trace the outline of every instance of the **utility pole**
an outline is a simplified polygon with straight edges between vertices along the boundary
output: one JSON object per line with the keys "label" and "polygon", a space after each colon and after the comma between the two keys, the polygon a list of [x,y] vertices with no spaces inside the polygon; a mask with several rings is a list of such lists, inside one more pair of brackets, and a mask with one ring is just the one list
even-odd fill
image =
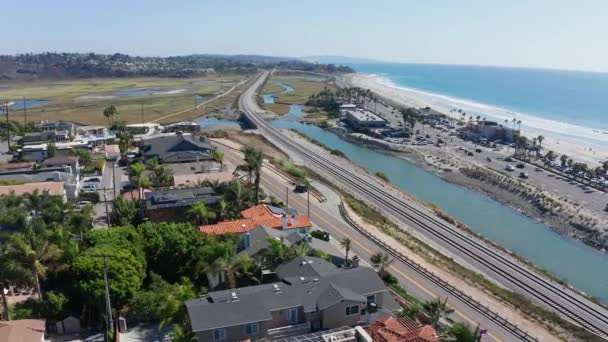
{"label": "utility pole", "polygon": [[23,104],[24,120],[24,126],[28,125],[27,124],[27,112],[26,107],[25,96],[23,96]]}
{"label": "utility pole", "polygon": [[114,201],[116,201],[117,195],[116,183],[115,174],[116,163],[114,160],[112,163],[112,179],[113,185],[114,197]]}
{"label": "utility pole", "polygon": [[6,100],[5,103],[6,120],[7,126],[7,138],[8,148],[10,152],[11,147],[11,143],[10,128],[9,117],[8,100]]}
{"label": "utility pole", "polygon": [[289,188],[290,187],[286,186],[286,208],[290,207],[289,206]]}
{"label": "utility pole", "polygon": [[112,330],[113,326],[113,323],[111,306],[109,290],[108,278],[107,273],[107,258],[104,254],[103,258],[104,266],[103,274],[104,280],[105,294],[106,304],[107,314],[107,318],[108,330]]}
{"label": "utility pole", "polygon": [[310,189],[307,189],[307,215],[309,218],[310,220]]}
{"label": "utility pole", "polygon": [[104,186],[104,193],[103,193],[105,205],[106,217],[107,226],[109,229],[110,225],[110,219],[108,205],[106,189]]}

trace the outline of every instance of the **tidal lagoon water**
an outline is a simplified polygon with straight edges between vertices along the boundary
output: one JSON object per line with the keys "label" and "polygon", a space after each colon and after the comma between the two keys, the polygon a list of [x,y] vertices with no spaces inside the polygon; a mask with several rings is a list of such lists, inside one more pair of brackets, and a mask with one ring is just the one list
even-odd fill
{"label": "tidal lagoon water", "polygon": [[25,99],[25,101],[21,99],[19,100],[10,100],[8,101],[13,103],[13,105],[9,107],[9,110],[14,111],[23,110],[24,105],[26,109],[43,106],[48,104],[52,101],[47,100],[29,99]]}
{"label": "tidal lagoon water", "polygon": [[295,129],[333,148],[338,149],[345,153],[349,159],[372,172],[380,171],[385,173],[394,184],[404,191],[412,194],[422,200],[435,204],[455,218],[471,227],[475,231],[569,282],[579,289],[599,298],[604,302],[608,301],[608,256],[581,243],[561,237],[546,225],[529,218],[517,211],[500,203],[485,195],[448,182],[409,161],[390,155],[372,150],[344,141],[334,134],[316,126],[304,124],[296,120],[304,114],[299,105],[292,105],[288,114],[272,122],[276,128]]}

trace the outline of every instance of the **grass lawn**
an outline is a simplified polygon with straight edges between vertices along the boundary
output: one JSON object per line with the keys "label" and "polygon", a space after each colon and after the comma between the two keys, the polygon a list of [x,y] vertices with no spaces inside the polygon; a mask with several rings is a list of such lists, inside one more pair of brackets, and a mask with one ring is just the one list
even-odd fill
{"label": "grass lawn", "polygon": [[[202,95],[203,99],[196,100],[199,103],[213,97],[222,89],[226,91],[243,78],[240,76],[229,75],[201,78],[116,78],[22,82],[5,82],[0,84],[0,99],[20,99],[24,96],[28,99],[38,99],[51,101],[48,105],[27,109],[28,120],[52,120],[59,119],[70,120],[86,124],[106,124],[107,122],[103,115],[103,109],[112,104],[116,106],[120,114],[120,119],[133,123],[141,122],[141,103],[144,103],[144,120],[149,121],[179,111],[192,108],[194,104],[194,95]],[[151,89],[149,88],[171,93],[136,96],[116,96],[115,91],[137,89]],[[16,120],[23,120],[23,113],[17,104],[10,114]],[[183,114],[182,119],[200,116],[197,112],[202,112],[203,108]],[[215,100],[208,105],[214,105]],[[177,118],[173,116],[172,121]]]}
{"label": "grass lawn", "polygon": [[263,94],[272,93],[279,93],[285,90],[284,89],[284,88],[277,84],[275,80],[274,82],[272,79],[268,81],[263,88],[261,93]]}
{"label": "grass lawn", "polygon": [[264,107],[265,109],[275,113],[279,115],[284,115],[288,113],[289,111],[289,105],[281,103],[273,103],[271,104],[265,104]]}
{"label": "grass lawn", "polygon": [[321,91],[325,87],[329,87],[333,89],[333,86],[321,82],[301,81],[295,82],[284,82],[294,88],[293,92],[280,93],[276,95],[276,103],[293,104],[304,104],[312,94],[316,94]]}

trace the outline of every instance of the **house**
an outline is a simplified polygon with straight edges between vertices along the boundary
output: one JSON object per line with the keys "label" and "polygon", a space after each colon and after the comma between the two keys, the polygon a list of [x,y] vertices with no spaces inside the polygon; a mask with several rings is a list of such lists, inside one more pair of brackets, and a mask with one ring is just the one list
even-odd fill
{"label": "house", "polygon": [[[174,171],[174,175],[173,178],[174,182],[173,184],[177,187],[189,187],[194,186],[201,183],[205,181],[209,181],[213,182],[216,181],[219,183],[225,183],[232,181],[235,177],[232,172],[224,171],[219,172],[187,173],[178,173]],[[179,164],[180,166],[183,164]]]}
{"label": "house", "polygon": [[356,110],[346,110],[345,120],[349,125],[355,129],[364,130],[376,128],[382,128],[387,125],[387,121],[383,119],[379,116],[375,114],[370,111],[366,110],[354,109]]}
{"label": "house", "polygon": [[397,318],[388,316],[378,320],[371,324],[366,330],[373,340],[377,342],[437,342],[439,339],[436,331],[431,325],[422,325],[406,317],[399,317]]}
{"label": "house", "polygon": [[61,196],[65,202],[66,198],[66,193],[63,182],[35,182],[33,183],[29,183],[16,185],[4,186],[0,186],[0,196],[4,195],[8,195],[12,193],[19,196],[24,195],[28,193],[30,194],[37,190],[40,194],[50,196]]}
{"label": "house", "polygon": [[182,132],[195,133],[200,132],[201,128],[200,124],[199,124],[195,122],[185,121],[186,122],[182,122],[170,124],[165,126],[164,128],[164,132]]}
{"label": "house", "polygon": [[295,246],[303,241],[303,236],[294,231],[285,231],[272,228],[265,226],[258,226],[247,232],[242,234],[242,240],[241,245],[237,248],[239,255],[246,255],[252,258],[259,264],[266,264],[266,260],[264,260],[264,253],[270,246],[269,238],[276,239],[282,241],[285,246]]}
{"label": "house", "polygon": [[221,200],[222,196],[215,193],[213,189],[209,187],[200,187],[198,188],[172,189],[151,191],[144,194],[145,198],[144,215],[154,222],[183,221],[186,219],[186,212],[193,203],[202,202],[208,206],[212,206]]}
{"label": "house", "polygon": [[107,127],[103,126],[81,126],[76,129],[77,134],[74,140],[79,141],[85,142],[92,147],[97,146],[102,146],[108,144],[113,144],[116,140],[116,134],[112,133],[108,131]]}
{"label": "house", "polygon": [[241,234],[246,233],[259,226],[264,226],[279,230],[288,231],[295,231],[301,234],[307,234],[312,225],[310,219],[305,215],[298,214],[294,209],[284,209],[268,205],[257,205],[241,212],[242,219],[218,222],[219,223],[198,227],[201,232],[212,235],[233,234]]}
{"label": "house", "polygon": [[57,157],[46,158],[42,163],[42,167],[69,167],[72,174],[79,174],[79,156],[55,156]]}
{"label": "house", "polygon": [[[284,265],[282,272],[277,271],[277,275],[281,278],[280,282],[234,289],[211,292],[204,298],[187,301],[186,305],[190,319],[192,331],[196,334],[198,341],[240,341],[248,339],[272,339],[298,335],[347,326],[352,327],[387,316],[400,309],[397,303],[375,271],[371,268],[361,267],[341,269],[319,258],[305,257],[298,257]],[[311,260],[315,267],[304,268]]]}
{"label": "house", "polygon": [[202,137],[198,138],[190,134],[180,134],[162,135],[145,138],[142,142],[141,152],[146,159],[157,158],[160,163],[180,163],[207,160],[213,159],[212,154],[213,147],[208,143],[206,139]]}
{"label": "house", "polygon": [[[18,150],[18,155],[22,158],[26,160],[39,162],[47,158],[48,154],[48,146],[47,142],[42,144],[34,145],[26,145]],[[66,156],[70,155],[72,149],[78,148],[90,150],[91,148],[87,141],[73,141],[71,142],[56,143],[55,146],[57,150],[57,155],[62,156]]]}
{"label": "house", "polygon": [[66,131],[70,135],[75,135],[75,129],[78,125],[74,123],[75,122],[60,120],[55,121],[51,120],[40,121],[40,130],[44,132],[51,132],[51,131],[55,132]]}
{"label": "house", "polygon": [[[21,139],[22,145],[36,145],[49,142],[47,141],[53,141],[57,142],[58,134],[54,131],[44,131],[40,132],[35,132],[25,133]],[[66,141],[64,140],[59,138],[59,141]]]}
{"label": "house", "polygon": [[292,342],[296,341],[311,342],[328,342],[332,341],[339,342],[373,342],[371,336],[360,326],[353,327],[343,326],[343,327],[327,330],[314,332],[301,335],[285,337],[286,338],[279,338],[272,340],[275,342]]}
{"label": "house", "polygon": [[5,321],[0,321],[0,342],[44,342],[45,340],[44,336],[45,332],[45,320],[25,319],[21,320]]}
{"label": "house", "polygon": [[20,171],[27,170],[31,170],[33,167],[34,163],[32,162],[18,162],[14,163],[0,163],[0,172],[3,171],[17,171],[22,170]]}
{"label": "house", "polygon": [[160,133],[162,129],[162,125],[155,123],[143,123],[139,124],[130,124],[126,126],[126,131],[132,134],[135,141]]}
{"label": "house", "polygon": [[21,170],[0,170],[0,180],[5,181],[10,181],[18,183],[61,182],[63,182],[66,197],[72,199],[77,198],[79,194],[79,174],[74,174],[69,166],[59,166],[57,167],[41,168],[37,169]]}

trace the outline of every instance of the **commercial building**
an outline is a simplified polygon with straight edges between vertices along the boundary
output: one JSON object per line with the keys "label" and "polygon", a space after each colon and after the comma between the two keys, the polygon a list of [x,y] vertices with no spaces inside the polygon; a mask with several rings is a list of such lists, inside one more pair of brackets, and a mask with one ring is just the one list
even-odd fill
{"label": "commercial building", "polygon": [[163,190],[152,191],[145,193],[145,202],[144,213],[147,218],[154,222],[161,222],[182,221],[186,221],[186,212],[193,203],[202,202],[208,206],[213,206],[223,197],[217,194],[211,187],[200,187],[198,188],[191,188]]}
{"label": "commercial building", "polygon": [[347,110],[345,117],[346,122],[354,129],[363,130],[386,127],[387,123],[386,120],[375,114],[370,111],[366,110],[354,109],[356,110]]}
{"label": "commercial building", "polygon": [[347,111],[351,111],[356,110],[357,106],[354,104],[341,104],[339,108],[339,112],[341,116],[346,116]]}
{"label": "commercial building", "polygon": [[347,269],[341,269],[322,259],[311,257],[298,257],[280,266],[276,272],[281,281],[268,284],[211,292],[204,298],[187,301],[186,305],[190,319],[192,330],[200,342],[221,340],[235,341],[282,338],[342,327],[353,327],[385,317],[400,309],[400,307],[374,270],[366,267],[358,267]]}
{"label": "commercial building", "polygon": [[147,137],[142,140],[140,149],[142,154],[146,159],[157,158],[160,163],[181,163],[197,161],[209,160],[213,159],[212,154],[213,148],[204,137],[196,137],[190,134],[162,134],[162,135]]}
{"label": "commercial building", "polygon": [[515,142],[520,132],[518,130],[504,126],[492,121],[482,121],[466,126],[461,132],[461,134],[464,139],[477,141],[482,139],[489,141],[500,141],[504,143],[510,143]]}

